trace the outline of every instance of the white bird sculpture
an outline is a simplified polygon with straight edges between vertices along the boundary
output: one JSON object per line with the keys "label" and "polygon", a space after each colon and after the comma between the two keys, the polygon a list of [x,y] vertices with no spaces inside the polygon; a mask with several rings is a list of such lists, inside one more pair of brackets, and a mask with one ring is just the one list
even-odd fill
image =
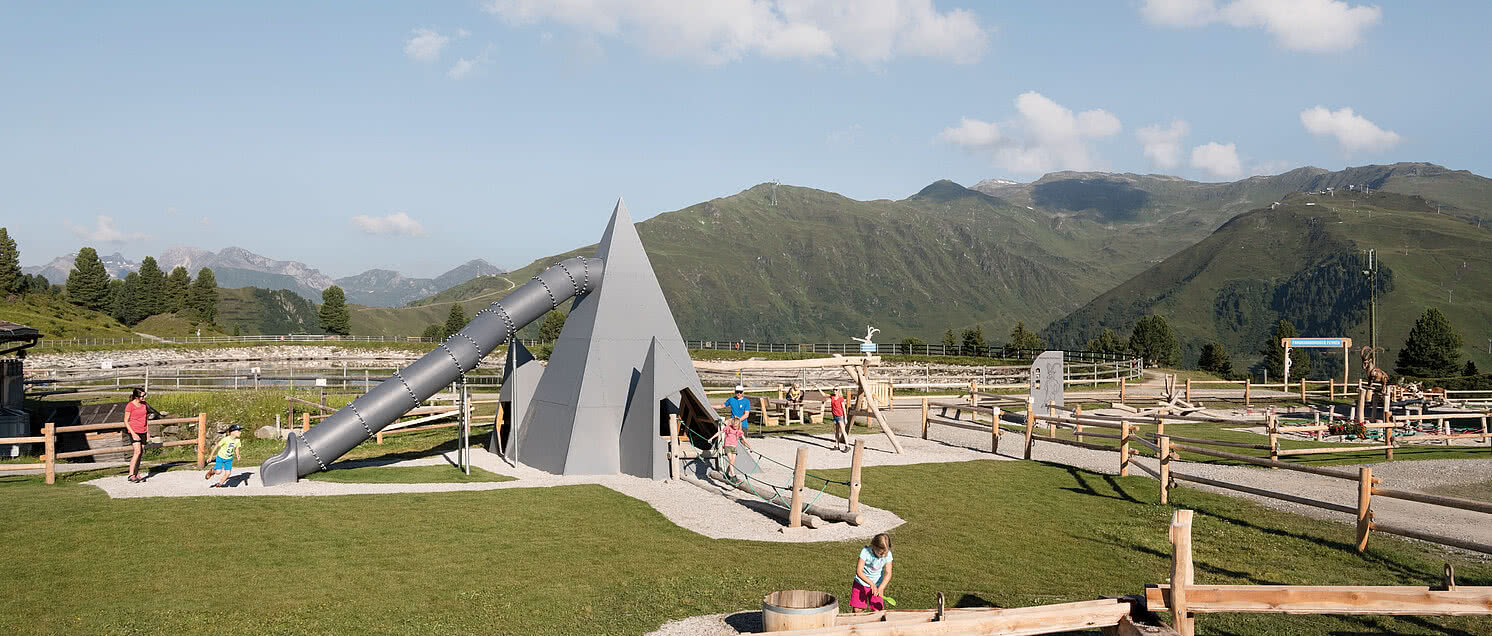
{"label": "white bird sculpture", "polygon": [[881,331],[877,328],[867,326],[866,336],[864,338],[852,337],[853,340],[866,344],[872,344],[872,339],[877,332]]}

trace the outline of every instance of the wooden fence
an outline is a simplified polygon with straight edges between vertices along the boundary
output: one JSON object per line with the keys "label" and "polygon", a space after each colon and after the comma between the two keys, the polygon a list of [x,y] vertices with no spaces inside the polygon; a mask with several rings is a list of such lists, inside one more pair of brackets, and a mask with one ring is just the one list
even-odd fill
{"label": "wooden fence", "polygon": [[[64,452],[57,452],[57,435],[79,432],[85,433],[125,429],[123,422],[83,425],[57,426],[51,421],[43,425],[42,435],[23,437],[0,438],[0,444],[27,444],[40,443],[45,446],[40,463],[18,464],[0,464],[0,471],[29,470],[43,470],[46,484],[55,484],[56,464],[58,460],[101,455],[132,452],[132,445]],[[197,445],[197,468],[204,468],[206,457],[206,413],[200,413],[194,417],[151,420],[152,424],[160,425],[177,424],[195,424],[197,428],[196,440],[182,440],[144,444],[147,449]]]}

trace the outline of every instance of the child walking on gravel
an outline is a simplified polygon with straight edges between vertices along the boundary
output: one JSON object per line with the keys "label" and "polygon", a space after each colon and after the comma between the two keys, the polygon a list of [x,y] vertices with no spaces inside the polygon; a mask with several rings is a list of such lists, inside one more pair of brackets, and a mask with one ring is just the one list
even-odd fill
{"label": "child walking on gravel", "polygon": [[234,461],[238,458],[241,441],[241,427],[237,425],[232,425],[224,436],[217,444],[214,449],[214,464],[206,473],[205,479],[211,480],[215,474],[221,472],[220,480],[208,487],[213,488],[226,487],[226,483],[231,474]]}
{"label": "child walking on gravel", "polygon": [[727,418],[723,425],[708,441],[712,442],[719,437],[721,441],[721,449],[725,454],[728,461],[727,466],[723,467],[727,478],[732,478],[735,473],[735,463],[738,443],[743,444],[749,449],[751,448],[745,437],[740,420],[733,418]]}
{"label": "child walking on gravel", "polygon": [[869,545],[862,548],[857,562],[850,600],[850,605],[856,613],[863,610],[879,611],[884,609],[885,589],[892,577],[892,560],[891,541],[888,534],[881,533],[874,536]]}

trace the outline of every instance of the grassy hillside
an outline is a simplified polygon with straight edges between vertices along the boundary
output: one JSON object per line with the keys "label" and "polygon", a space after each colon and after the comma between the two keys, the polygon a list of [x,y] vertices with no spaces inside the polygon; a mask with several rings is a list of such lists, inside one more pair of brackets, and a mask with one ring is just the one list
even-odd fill
{"label": "grassy hillside", "polygon": [[15,302],[8,302],[0,296],[0,319],[29,326],[37,329],[47,338],[101,338],[136,337],[133,330],[105,314],[75,306],[58,297],[45,294],[32,294],[20,298]]}
{"label": "grassy hillside", "polygon": [[280,334],[316,334],[323,333],[319,325],[316,307],[303,297],[290,290],[248,287],[244,288],[220,288],[217,323],[222,325],[230,334],[236,327],[242,335]]}
{"label": "grassy hillside", "polygon": [[[1194,362],[1202,343],[1222,342],[1240,370],[1253,363],[1278,319],[1287,317],[1307,336],[1349,336],[1359,343],[1368,343],[1367,309],[1368,289],[1361,271],[1361,250],[1376,248],[1384,273],[1379,296],[1379,344],[1387,350],[1382,358],[1390,368],[1413,322],[1426,307],[1440,307],[1466,339],[1465,353],[1482,366],[1487,365],[1485,326],[1492,320],[1492,297],[1485,292],[1492,283],[1492,232],[1469,225],[1462,219],[1437,213],[1421,198],[1379,191],[1367,196],[1347,192],[1336,196],[1292,195],[1278,209],[1261,209],[1235,218],[1204,241],[1175,255],[1099,297],[1076,312],[1051,324],[1042,334],[1050,341],[1076,347],[1106,326],[1126,333],[1138,318],[1150,312],[1165,316],[1182,340],[1185,360]],[[1314,367],[1340,365],[1340,357],[1330,356]]]}
{"label": "grassy hillside", "polygon": [[191,317],[178,314],[160,314],[146,318],[134,327],[134,332],[162,337],[177,337],[198,335],[200,329],[201,336],[214,336],[231,335],[232,328],[225,330],[219,326],[201,324]]}

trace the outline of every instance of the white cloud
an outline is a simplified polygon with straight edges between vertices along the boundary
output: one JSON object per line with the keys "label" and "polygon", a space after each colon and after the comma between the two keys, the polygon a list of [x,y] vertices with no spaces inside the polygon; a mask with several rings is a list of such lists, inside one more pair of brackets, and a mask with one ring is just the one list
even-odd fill
{"label": "white cloud", "polygon": [[[429,29],[420,28],[413,31],[414,35],[405,42],[403,49],[408,58],[421,62],[433,62],[438,60],[442,51],[449,42],[451,38]],[[464,29],[459,35],[465,35]]]}
{"label": "white cloud", "polygon": [[1363,151],[1373,152],[1386,150],[1398,144],[1403,139],[1396,132],[1384,130],[1369,120],[1354,113],[1353,109],[1346,107],[1333,111],[1319,105],[1301,112],[1300,119],[1308,133],[1318,136],[1330,136],[1335,138],[1343,152],[1348,153]]}
{"label": "white cloud", "polygon": [[95,227],[91,228],[78,225],[69,220],[64,221],[65,228],[75,235],[87,241],[105,243],[121,243],[129,241],[143,240],[151,238],[148,234],[141,232],[135,232],[118,229],[112,216],[100,215],[96,217]]}
{"label": "white cloud", "polygon": [[1144,157],[1157,169],[1166,170],[1173,170],[1181,164],[1183,150],[1182,139],[1189,134],[1189,124],[1185,121],[1177,119],[1171,121],[1168,126],[1154,125],[1145,127],[1136,131],[1136,137],[1142,145]]}
{"label": "white cloud", "polygon": [[1014,102],[1019,116],[1015,121],[998,124],[965,117],[957,127],[947,128],[938,135],[938,139],[973,150],[990,153],[997,165],[1015,173],[1036,174],[1059,170],[1089,170],[1098,166],[1091,145],[1094,140],[1120,133],[1121,123],[1116,116],[1099,108],[1075,114],[1069,109],[1036,92],[1032,91],[1019,95]]}
{"label": "white cloud", "polygon": [[1219,22],[1236,27],[1258,27],[1269,31],[1284,48],[1301,51],[1324,52],[1350,49],[1358,44],[1366,30],[1382,21],[1382,11],[1379,7],[1362,5],[1354,6],[1343,0],[1230,0],[1220,6],[1213,0],[1145,0],[1139,10],[1145,20],[1156,25],[1180,28],[1201,26]]}
{"label": "white cloud", "polygon": [[478,55],[470,58],[460,58],[447,72],[448,77],[454,80],[462,80],[479,68],[486,65],[489,61],[489,57],[490,47]]}
{"label": "white cloud", "polygon": [[707,64],[722,64],[751,55],[780,59],[843,58],[864,63],[879,63],[901,56],[924,57],[960,63],[975,63],[985,51],[988,35],[973,13],[965,9],[938,10],[931,0],[719,0],[707,3],[696,0],[488,0],[483,9],[514,25],[555,23],[588,35],[622,39],[658,56],[695,60]]}
{"label": "white cloud", "polygon": [[379,217],[373,217],[365,215],[359,215],[351,217],[351,222],[366,234],[399,234],[411,236],[423,236],[425,231],[421,224],[404,212],[398,212]]}
{"label": "white cloud", "polygon": [[1215,142],[1211,142],[1197,146],[1191,152],[1191,167],[1203,170],[1213,177],[1218,178],[1235,178],[1242,175],[1243,169],[1234,143],[1222,144]]}
{"label": "white cloud", "polygon": [[958,145],[969,147],[976,147],[991,146],[999,142],[1001,138],[999,126],[994,123],[963,117],[959,126],[947,128],[938,135],[939,139]]}

